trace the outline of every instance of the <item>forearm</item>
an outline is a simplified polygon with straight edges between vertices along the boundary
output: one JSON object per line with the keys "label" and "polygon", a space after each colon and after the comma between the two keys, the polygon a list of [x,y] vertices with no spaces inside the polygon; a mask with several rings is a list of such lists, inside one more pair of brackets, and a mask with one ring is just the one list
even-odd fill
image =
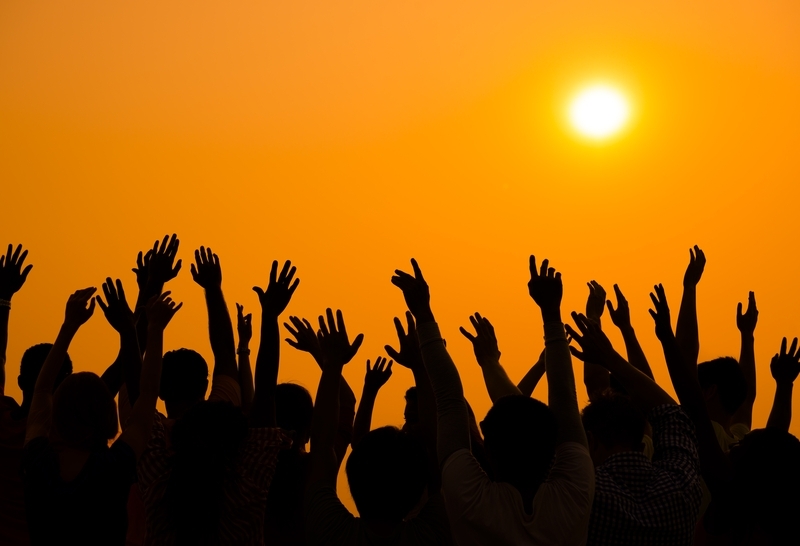
{"label": "forearm", "polygon": [[789,382],[781,382],[776,385],[776,389],[772,407],[767,423],[767,428],[778,428],[788,432],[790,427],[792,415],[792,405],[793,383]]}
{"label": "forearm", "polygon": [[9,325],[10,308],[4,305],[0,305],[0,395],[4,395],[4,390],[6,379],[5,370],[5,366],[7,358],[8,329]]}
{"label": "forearm", "polygon": [[645,354],[640,344],[632,326],[620,328],[626,349],[629,364],[650,378],[654,380],[653,373]]}
{"label": "forearm", "polygon": [[262,319],[260,344],[256,362],[255,379],[255,389],[251,417],[254,421],[254,426],[275,426],[275,394],[279,369],[280,349],[279,331],[277,317],[263,314]]}
{"label": "forearm", "polygon": [[335,481],[338,465],[334,450],[337,426],[339,418],[339,384],[341,376],[342,366],[328,365],[323,367],[323,371],[318,388],[314,407],[310,437],[311,441],[311,474],[309,484],[322,479]]}
{"label": "forearm", "polygon": [[420,425],[427,450],[434,460],[433,468],[437,467],[436,463],[437,441],[437,417],[436,398],[424,363],[421,363],[412,370],[417,391],[417,402],[419,414]]}
{"label": "forearm", "polygon": [[519,382],[517,386],[522,395],[531,397],[539,382],[546,372],[545,359],[545,353],[543,352],[539,359]]}
{"label": "forearm", "polygon": [[339,413],[337,433],[334,447],[337,463],[341,463],[346,455],[347,449],[352,443],[354,435],[354,421],[356,405],[356,399],[354,394],[344,377],[341,376],[339,386]]}
{"label": "forearm", "polygon": [[368,389],[366,387],[362,393],[362,397],[358,405],[353,426],[353,430],[352,445],[355,447],[371,429],[371,422],[378,391],[373,389]]}
{"label": "forearm", "polygon": [[484,363],[481,367],[484,380],[489,396],[493,403],[506,396],[513,395],[520,395],[521,393],[517,387],[510,379],[499,361],[490,363]]}
{"label": "forearm", "polygon": [[238,374],[242,400],[242,410],[245,415],[249,415],[253,406],[254,392],[253,376],[250,362],[249,347],[240,345],[237,350],[238,356]]}
{"label": "forearm", "polygon": [[699,354],[699,338],[697,312],[697,299],[696,286],[685,286],[684,289],[675,331],[675,337],[679,348],[683,357],[689,365],[696,366]]}
{"label": "forearm", "polygon": [[733,415],[733,422],[744,423],[750,428],[752,424],[752,412],[756,397],[756,372],[755,359],[754,338],[752,334],[742,334],[739,364],[747,385],[746,397],[738,411]]}
{"label": "forearm", "polygon": [[594,400],[610,387],[610,379],[609,372],[599,364],[585,361],[584,364],[584,384],[586,388],[587,394],[590,400]]}
{"label": "forearm", "polygon": [[208,313],[210,343],[215,359],[214,375],[221,374],[227,375],[232,378],[238,380],[238,373],[236,366],[235,343],[231,319],[226,305],[221,287],[216,287],[204,290]]}
{"label": "forearm", "polygon": [[435,397],[437,416],[437,450],[440,466],[453,453],[461,449],[470,449],[468,417],[461,381],[456,367],[447,351],[436,323],[432,321],[421,323],[417,322],[421,353]]}
{"label": "forearm", "polygon": [[[141,367],[139,385],[139,397],[144,397],[154,400],[158,397],[160,385],[162,363],[163,347],[163,330],[152,326],[148,331],[148,342],[145,353],[145,357]],[[134,410],[139,402],[138,396],[134,403],[128,386],[128,395]]]}
{"label": "forearm", "polygon": [[140,391],[140,381],[142,370],[142,359],[137,336],[135,329],[132,329],[120,335],[120,352],[118,358],[120,359],[122,376],[125,384],[130,404],[134,405],[138,398]]}
{"label": "forearm", "polygon": [[546,354],[546,371],[548,379],[548,402],[558,424],[558,442],[578,442],[587,447],[588,445],[584,429],[581,421],[578,407],[576,389],[571,357],[565,331],[560,315],[560,311],[556,310],[543,313]]}
{"label": "forearm", "polygon": [[651,379],[628,363],[618,355],[610,357],[608,363],[609,369],[614,376],[623,386],[633,402],[646,415],[652,408],[666,404],[676,404],[673,399]]}

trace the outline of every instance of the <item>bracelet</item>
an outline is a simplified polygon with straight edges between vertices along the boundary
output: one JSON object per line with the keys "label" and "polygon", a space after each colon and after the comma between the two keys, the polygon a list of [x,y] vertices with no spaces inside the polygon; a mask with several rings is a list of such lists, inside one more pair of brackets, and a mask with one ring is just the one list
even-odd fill
{"label": "bracelet", "polygon": [[0,307],[5,307],[9,309],[11,308],[11,301],[6,299],[0,299]]}
{"label": "bracelet", "polygon": [[249,356],[251,351],[250,350],[249,348],[240,348],[235,352],[239,355],[245,356]]}

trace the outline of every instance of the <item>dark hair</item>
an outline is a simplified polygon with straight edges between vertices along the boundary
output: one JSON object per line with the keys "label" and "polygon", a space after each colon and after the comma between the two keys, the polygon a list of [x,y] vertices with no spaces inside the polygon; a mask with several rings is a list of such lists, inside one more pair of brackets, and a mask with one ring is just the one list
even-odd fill
{"label": "dark hair", "polygon": [[385,426],[374,430],[365,435],[353,450],[346,464],[346,473],[352,497],[362,518],[390,522],[400,522],[419,502],[427,481],[427,459],[425,450],[420,441],[395,427]]}
{"label": "dark hair", "polygon": [[52,418],[55,431],[61,439],[70,447],[95,451],[107,447],[109,440],[114,438],[118,431],[117,407],[113,397],[102,379],[92,372],[80,372],[68,375],[54,393],[52,410]]}
{"label": "dark hair", "polygon": [[728,414],[733,415],[745,401],[747,390],[746,381],[737,360],[731,357],[721,357],[698,365],[697,374],[699,383],[704,390],[716,385],[722,407]]}
{"label": "dark hair", "polygon": [[308,390],[299,385],[291,383],[282,383],[277,385],[275,392],[275,401],[276,423],[278,427],[286,431],[294,431],[294,448],[300,448],[308,441],[313,411],[313,400]]}
{"label": "dark hair", "polygon": [[[27,349],[22,356],[18,381],[18,385],[23,392],[30,392],[34,389],[37,379],[45,361],[53,345],[50,343],[43,343],[34,345]],[[60,384],[68,375],[72,373],[73,367],[72,362],[68,354],[66,354],[53,388],[57,388]]]}
{"label": "dark hair", "polygon": [[742,511],[733,521],[733,525],[746,526],[741,532],[745,536],[754,532],[770,537],[774,544],[791,544],[796,540],[796,517],[800,507],[800,466],[800,441],[793,435],[778,428],[767,428],[752,431],[731,448],[730,456],[734,469],[733,499],[731,504]]}
{"label": "dark hair", "polygon": [[159,397],[166,402],[171,401],[189,402],[203,400],[208,386],[208,366],[205,360],[200,354],[193,350],[185,348],[166,352],[163,357]]}
{"label": "dark hair", "polygon": [[555,452],[557,429],[555,417],[548,406],[539,401],[524,395],[504,396],[492,406],[481,425],[484,438],[484,444],[495,477],[498,481],[535,483],[543,481],[548,471]]}
{"label": "dark hair", "polygon": [[175,533],[176,544],[220,544],[219,532],[221,512],[224,501],[224,484],[235,480],[235,462],[248,432],[247,421],[240,409],[228,402],[216,401],[203,401],[193,406],[173,427],[171,436],[174,453],[170,460],[172,469],[167,482],[162,508],[167,516],[170,530]]}
{"label": "dark hair", "polygon": [[611,392],[610,389],[594,399],[584,408],[581,415],[584,429],[600,442],[604,447],[625,446],[631,448],[635,448],[641,444],[646,426],[646,419],[644,414],[632,404],[629,397],[618,393]]}

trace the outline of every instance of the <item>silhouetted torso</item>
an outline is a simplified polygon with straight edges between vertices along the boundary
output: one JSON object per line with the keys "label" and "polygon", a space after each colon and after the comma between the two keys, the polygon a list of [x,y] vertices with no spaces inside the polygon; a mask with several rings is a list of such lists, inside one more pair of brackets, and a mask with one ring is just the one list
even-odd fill
{"label": "silhouetted torso", "polygon": [[0,544],[11,546],[25,545],[29,543],[25,513],[24,492],[20,468],[27,418],[15,419],[13,414],[19,410],[19,406],[13,398],[3,396],[0,400]]}
{"label": "silhouetted torso", "polygon": [[264,536],[269,538],[270,544],[281,545],[301,545],[306,543],[303,514],[304,491],[310,467],[310,457],[308,453],[295,450],[287,450],[279,453],[276,471],[268,495],[264,531]]}

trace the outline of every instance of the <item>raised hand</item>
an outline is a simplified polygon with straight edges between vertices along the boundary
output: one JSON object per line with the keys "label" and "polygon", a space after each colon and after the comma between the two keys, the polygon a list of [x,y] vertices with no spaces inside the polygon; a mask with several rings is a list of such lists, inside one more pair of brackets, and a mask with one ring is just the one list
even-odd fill
{"label": "raised hand", "polygon": [[573,340],[581,347],[581,351],[570,345],[570,352],[577,358],[585,362],[589,362],[607,367],[609,362],[614,358],[619,357],[608,338],[596,322],[588,318],[585,315],[573,312],[571,315],[579,331],[577,331],[567,324],[565,328]]}
{"label": "raised hand", "polygon": [[475,315],[469,317],[471,323],[476,332],[475,336],[461,326],[459,331],[472,343],[474,352],[479,365],[482,367],[499,363],[501,352],[499,351],[497,339],[492,324],[478,313],[473,314]]}
{"label": "raised hand", "polygon": [[295,339],[286,338],[285,341],[291,346],[296,349],[304,352],[308,352],[312,356],[319,366],[322,366],[323,361],[322,352],[317,335],[309,321],[306,319],[302,319],[292,316],[288,318],[292,324],[292,326],[284,322],[284,326]]}
{"label": "raised hand", "polygon": [[781,345],[780,352],[773,357],[770,366],[771,373],[776,383],[793,383],[800,373],[800,348],[798,348],[798,339],[794,338],[792,343],[787,352],[787,339],[783,338]]}
{"label": "raised hand", "polygon": [[134,328],[134,314],[127,302],[121,280],[117,278],[116,285],[109,276],[101,287],[105,296],[106,302],[99,296],[95,296],[95,300],[103,312],[108,322],[117,332],[122,333],[126,330]]}
{"label": "raised hand", "polygon": [[96,287],[90,287],[78,290],[69,297],[66,307],[65,318],[64,324],[71,326],[76,329],[88,321],[95,309],[95,301],[93,296],[96,291]]}
{"label": "raised hand", "polygon": [[243,313],[243,305],[236,303],[237,313],[237,330],[239,337],[239,344],[246,346],[250,341],[252,337],[252,312],[245,315]]}
{"label": "raised hand", "polygon": [[415,259],[411,258],[411,264],[414,272],[413,276],[401,270],[395,270],[395,274],[391,280],[392,284],[401,289],[407,306],[415,318],[417,323],[429,322],[434,320],[430,305],[430,290]]}
{"label": "raised hand", "polygon": [[684,278],[684,287],[695,287],[699,282],[703,274],[706,263],[706,258],[703,251],[696,245],[690,251],[690,262],[686,270]]}
{"label": "raised hand", "polygon": [[150,299],[147,304],[146,310],[149,328],[163,331],[183,304],[176,304],[170,296],[171,292],[167,291]]}
{"label": "raised hand", "polygon": [[175,278],[178,274],[182,265],[182,260],[175,261],[180,242],[177,238],[176,234],[172,234],[171,238],[165,235],[159,247],[159,240],[155,241],[153,248],[148,252],[149,256],[148,281],[151,285],[157,285],[162,286],[167,282]]}
{"label": "raised hand", "polygon": [[655,323],[655,331],[659,340],[663,341],[674,336],[671,324],[670,312],[663,285],[659,284],[654,286],[654,293],[650,293],[650,297],[654,305],[654,309],[648,311],[653,318]]}
{"label": "raised hand", "polygon": [[0,255],[0,299],[6,300],[10,300],[15,293],[20,290],[33,266],[29,264],[23,268],[24,262],[28,254],[27,250],[22,251],[22,245],[17,245],[16,250],[9,243],[6,256]]}
{"label": "raised hand", "polygon": [[388,345],[384,347],[387,353],[394,361],[403,366],[412,370],[422,367],[423,365],[416,328],[412,312],[406,311],[407,333],[404,329],[401,320],[395,316],[394,323],[397,332],[399,344],[399,351]]}
{"label": "raised hand", "polygon": [[221,287],[222,277],[220,262],[218,256],[212,252],[211,248],[206,248],[202,246],[195,253],[195,258],[196,264],[191,264],[191,273],[194,281],[203,288],[207,290]]}
{"label": "raised hand", "polygon": [[393,361],[382,357],[378,357],[375,362],[374,366],[370,369],[370,360],[367,360],[366,365],[366,371],[364,389],[376,393],[388,381],[392,374],[392,369]]}
{"label": "raised hand", "polygon": [[611,301],[607,299],[606,303],[609,313],[609,315],[614,325],[621,329],[621,330],[631,326],[630,313],[628,302],[619,288],[617,284],[613,285],[617,302],[617,307],[615,310]]}
{"label": "raised hand", "polygon": [[342,313],[337,309],[335,321],[333,312],[330,308],[326,310],[327,324],[323,316],[319,317],[320,329],[317,334],[323,362],[323,368],[330,366],[341,368],[352,360],[363,342],[364,334],[358,334],[351,345],[346,329]]}
{"label": "raised hand", "polygon": [[561,277],[561,273],[549,266],[549,259],[542,260],[541,267],[537,269],[535,256],[531,255],[529,265],[531,278],[528,284],[529,295],[541,309],[543,314],[556,312],[560,313],[560,305],[563,293],[563,287]]}
{"label": "raised hand", "polygon": [[758,310],[756,306],[756,302],[754,292],[750,291],[748,297],[748,306],[746,312],[742,313],[743,306],[741,302],[737,305],[737,327],[742,334],[752,336],[755,330],[758,318]]}
{"label": "raised hand", "polygon": [[595,321],[599,321],[604,311],[606,300],[606,291],[600,284],[593,280],[587,283],[589,290],[589,294],[586,306],[586,316]]}
{"label": "raised hand", "polygon": [[257,294],[262,307],[262,312],[272,317],[277,318],[286,308],[299,284],[300,279],[293,279],[297,269],[287,260],[284,264],[279,276],[277,272],[278,266],[278,261],[273,261],[270,273],[269,283],[265,291],[256,285],[253,289]]}
{"label": "raised hand", "polygon": [[137,285],[140,291],[140,293],[144,291],[147,285],[150,274],[150,262],[154,251],[151,249],[144,253],[140,250],[137,256],[137,267],[132,269],[136,276]]}

